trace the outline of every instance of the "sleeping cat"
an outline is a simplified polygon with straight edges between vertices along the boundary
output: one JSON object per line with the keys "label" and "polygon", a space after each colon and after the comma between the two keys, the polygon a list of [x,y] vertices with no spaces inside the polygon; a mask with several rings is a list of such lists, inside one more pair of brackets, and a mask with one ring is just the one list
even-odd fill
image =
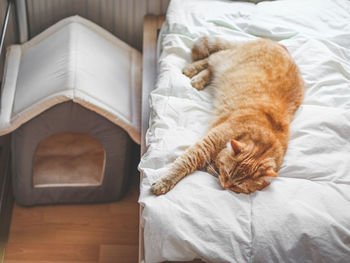
{"label": "sleeping cat", "polygon": [[299,70],[285,47],[271,40],[261,40],[245,43],[236,44],[217,38],[202,37],[196,41],[192,49],[192,58],[194,62],[183,69],[183,73],[192,79],[191,83],[197,90],[201,90],[208,84],[212,85],[215,91],[215,98],[214,103],[215,113],[209,131],[205,137],[189,148],[184,154],[177,158],[167,174],[162,177],[152,185],[151,190],[156,195],[165,194],[175,186],[182,178],[198,169],[206,169],[210,172],[218,175],[220,184],[224,188],[235,192],[248,194],[264,188],[269,185],[272,178],[276,177],[286,151],[289,139],[289,126],[294,114],[302,102],[304,91],[304,84]]}

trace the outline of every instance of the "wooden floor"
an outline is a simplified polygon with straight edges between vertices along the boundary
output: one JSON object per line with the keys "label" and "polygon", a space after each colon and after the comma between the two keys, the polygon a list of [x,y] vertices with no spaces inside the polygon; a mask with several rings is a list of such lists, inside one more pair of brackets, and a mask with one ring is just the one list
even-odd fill
{"label": "wooden floor", "polygon": [[138,218],[139,209],[137,201],[138,197],[138,187],[137,178],[134,178],[125,197],[121,201],[107,204],[91,205],[77,205],[45,206],[30,208],[25,208],[15,205],[12,218],[9,239],[5,253],[5,263],[76,263],[81,262],[90,263],[136,263],[138,258]]}

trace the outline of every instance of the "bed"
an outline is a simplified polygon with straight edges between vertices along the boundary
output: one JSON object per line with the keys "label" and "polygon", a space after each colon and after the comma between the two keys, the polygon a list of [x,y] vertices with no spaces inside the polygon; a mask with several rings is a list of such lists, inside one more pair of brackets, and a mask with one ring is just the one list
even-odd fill
{"label": "bed", "polygon": [[[302,1],[294,0],[253,3],[213,0],[208,1],[190,0],[186,1],[172,0],[158,40],[158,69],[156,85],[150,96],[151,114],[145,140],[147,150],[143,155],[139,166],[142,176],[139,202],[142,208],[140,220],[144,251],[140,260],[147,263],[169,261],[190,261],[196,258],[206,262],[349,262],[350,256],[350,2],[345,0]],[[181,69],[191,61],[190,51],[195,40],[202,35],[213,35],[233,41],[247,41],[262,38],[272,39],[286,46],[301,70],[306,86],[305,100],[295,116],[291,126],[290,141],[279,175],[268,188],[249,195],[233,193],[222,189],[215,177],[199,170],[188,176],[166,195],[155,196],[150,193],[150,185],[168,170],[174,160],[206,133],[212,114],[212,92],[208,89],[198,91],[190,86],[190,79],[182,74]]]}

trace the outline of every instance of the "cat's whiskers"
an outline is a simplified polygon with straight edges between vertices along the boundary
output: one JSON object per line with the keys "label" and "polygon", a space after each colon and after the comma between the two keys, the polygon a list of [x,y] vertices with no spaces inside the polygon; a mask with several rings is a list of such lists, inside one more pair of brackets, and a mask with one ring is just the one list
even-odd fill
{"label": "cat's whiskers", "polygon": [[213,168],[211,164],[207,161],[207,166],[208,164],[207,168],[209,168],[209,169],[213,174],[212,175],[218,178],[219,178],[219,173]]}

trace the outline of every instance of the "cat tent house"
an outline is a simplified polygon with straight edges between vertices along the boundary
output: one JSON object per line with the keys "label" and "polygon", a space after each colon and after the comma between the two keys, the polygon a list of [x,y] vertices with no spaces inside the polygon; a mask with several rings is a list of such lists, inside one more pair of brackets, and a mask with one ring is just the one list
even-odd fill
{"label": "cat tent house", "polygon": [[0,135],[11,133],[12,182],[17,203],[25,205],[64,203],[86,203],[118,200],[122,194],[131,163],[133,146],[140,141],[141,73],[141,54],[108,32],[91,22],[78,16],[74,16],[60,21],[23,45],[14,45],[9,47],[6,58],[5,71],[1,93],[0,118]]}

